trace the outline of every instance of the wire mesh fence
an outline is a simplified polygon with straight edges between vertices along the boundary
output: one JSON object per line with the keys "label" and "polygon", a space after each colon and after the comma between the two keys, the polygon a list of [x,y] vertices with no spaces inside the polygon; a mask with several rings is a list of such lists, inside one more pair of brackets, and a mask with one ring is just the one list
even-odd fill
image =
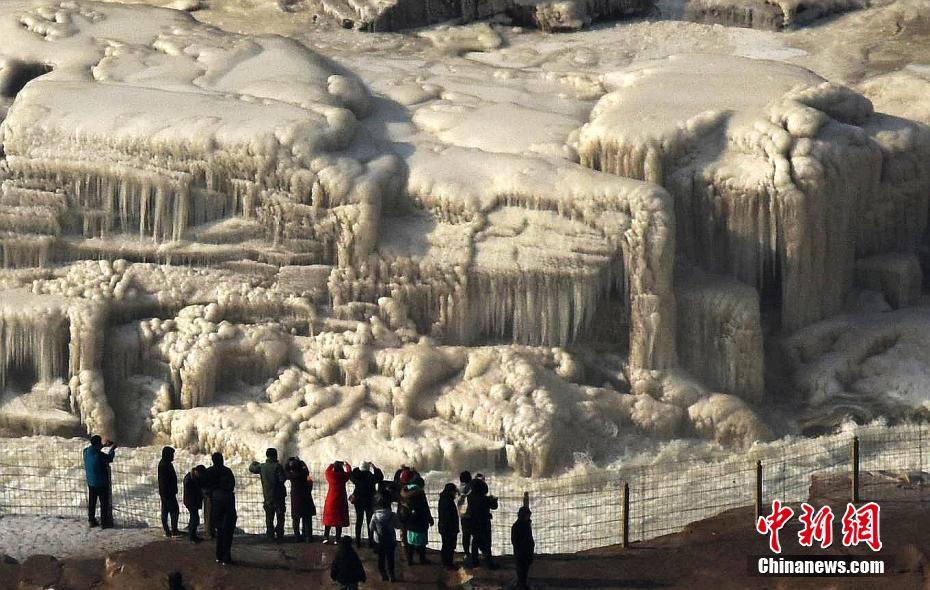
{"label": "wire mesh fence", "polygon": [[[847,477],[851,467],[850,444],[854,435],[859,436],[860,470],[873,476],[862,496],[877,500],[902,481],[923,484],[926,457],[930,454],[930,425],[906,425],[891,427],[863,427],[851,432],[811,439],[785,440],[758,446],[718,462],[676,461],[614,469],[593,469],[559,477],[536,479],[494,475],[487,477],[491,492],[500,502],[492,523],[494,552],[510,553],[510,528],[526,493],[529,497],[538,552],[563,553],[619,544],[623,537],[622,493],[625,484],[629,486],[629,541],[641,541],[680,531],[691,523],[734,508],[750,506],[754,503],[756,461],[763,461],[763,506],[776,499],[786,502],[801,502],[810,496],[812,478]],[[59,516],[86,519],[87,491],[80,454],[85,440],[40,438],[0,441],[0,515]],[[112,467],[114,515],[118,526],[160,526],[160,504],[157,492],[156,469],[160,454],[154,446],[132,449],[119,449]],[[230,465],[237,479],[236,490],[239,528],[248,533],[264,533],[264,517],[260,479],[247,471],[247,464],[233,460]],[[426,491],[433,511],[445,482],[458,480],[458,474],[433,472],[426,475]],[[321,513],[327,489],[321,464],[312,464],[314,501]],[[180,477],[196,463],[209,464],[206,457],[179,451],[175,463]],[[431,529],[430,547],[438,548],[438,533]],[[354,535],[355,515],[350,506],[351,525],[345,532]],[[315,535],[322,532],[318,513],[313,522]],[[188,517],[182,507],[181,527]],[[894,485],[882,488],[883,480]]]}

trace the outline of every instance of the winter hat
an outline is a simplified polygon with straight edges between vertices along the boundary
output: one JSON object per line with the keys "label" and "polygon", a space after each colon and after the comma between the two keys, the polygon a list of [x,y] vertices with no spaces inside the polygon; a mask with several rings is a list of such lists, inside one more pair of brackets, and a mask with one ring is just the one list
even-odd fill
{"label": "winter hat", "polygon": [[400,474],[400,482],[405,485],[409,483],[413,480],[414,473],[411,469],[407,469]]}
{"label": "winter hat", "polygon": [[362,462],[360,467],[361,471],[370,471],[371,466],[371,462],[367,461],[363,461],[365,462]]}

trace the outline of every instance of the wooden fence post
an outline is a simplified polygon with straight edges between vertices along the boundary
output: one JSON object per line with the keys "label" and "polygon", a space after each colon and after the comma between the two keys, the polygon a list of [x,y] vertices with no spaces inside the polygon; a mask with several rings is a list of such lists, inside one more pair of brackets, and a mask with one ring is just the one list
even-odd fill
{"label": "wooden fence post", "polygon": [[522,506],[528,508],[530,503],[529,496],[529,492],[524,491],[523,495]]}
{"label": "wooden fence post", "polygon": [[763,472],[762,461],[758,460],[756,464],[755,491],[755,515],[757,520],[762,516],[763,494]]}
{"label": "wooden fence post", "polygon": [[858,436],[854,436],[852,440],[851,449],[851,465],[852,469],[851,486],[851,491],[852,503],[854,504],[858,503],[860,499],[859,494],[859,485],[860,481],[859,464],[860,455],[859,450],[859,441]]}
{"label": "wooden fence post", "polygon": [[629,506],[630,506],[629,499],[629,483],[624,482],[622,493],[622,541],[621,546],[626,549],[629,545],[629,525],[630,521]]}

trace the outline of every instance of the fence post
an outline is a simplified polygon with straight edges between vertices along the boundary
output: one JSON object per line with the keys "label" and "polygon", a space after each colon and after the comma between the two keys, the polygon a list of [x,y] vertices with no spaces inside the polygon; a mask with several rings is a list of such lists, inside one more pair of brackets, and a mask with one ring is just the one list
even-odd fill
{"label": "fence post", "polygon": [[757,520],[762,516],[763,494],[763,470],[762,461],[758,460],[756,464],[755,489],[755,515]]}
{"label": "fence post", "polygon": [[528,508],[530,503],[529,498],[529,492],[525,491],[524,491],[523,495],[522,506]]}
{"label": "fence post", "polygon": [[860,477],[859,472],[859,463],[860,457],[858,436],[854,436],[852,440],[851,449],[851,465],[852,469],[851,486],[851,491],[852,503],[855,504],[859,502],[859,481]]}
{"label": "fence post", "polygon": [[622,541],[621,546],[626,549],[629,545],[629,525],[630,521],[629,514],[629,484],[624,481],[622,492]]}

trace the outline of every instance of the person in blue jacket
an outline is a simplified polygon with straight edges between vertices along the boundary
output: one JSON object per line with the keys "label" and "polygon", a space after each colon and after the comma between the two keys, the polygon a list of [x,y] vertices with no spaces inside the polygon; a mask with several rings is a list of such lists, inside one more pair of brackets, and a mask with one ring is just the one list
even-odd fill
{"label": "person in blue jacket", "polygon": [[[102,441],[100,435],[93,435],[90,440],[91,444],[83,450],[83,458],[88,489],[88,519],[90,527],[112,528],[113,524],[112,509],[112,483],[110,475],[110,464],[114,458],[117,445],[108,440]],[[100,505],[101,520],[99,524],[96,518],[96,508],[99,499]],[[101,449],[107,445],[110,449],[106,453]]]}

